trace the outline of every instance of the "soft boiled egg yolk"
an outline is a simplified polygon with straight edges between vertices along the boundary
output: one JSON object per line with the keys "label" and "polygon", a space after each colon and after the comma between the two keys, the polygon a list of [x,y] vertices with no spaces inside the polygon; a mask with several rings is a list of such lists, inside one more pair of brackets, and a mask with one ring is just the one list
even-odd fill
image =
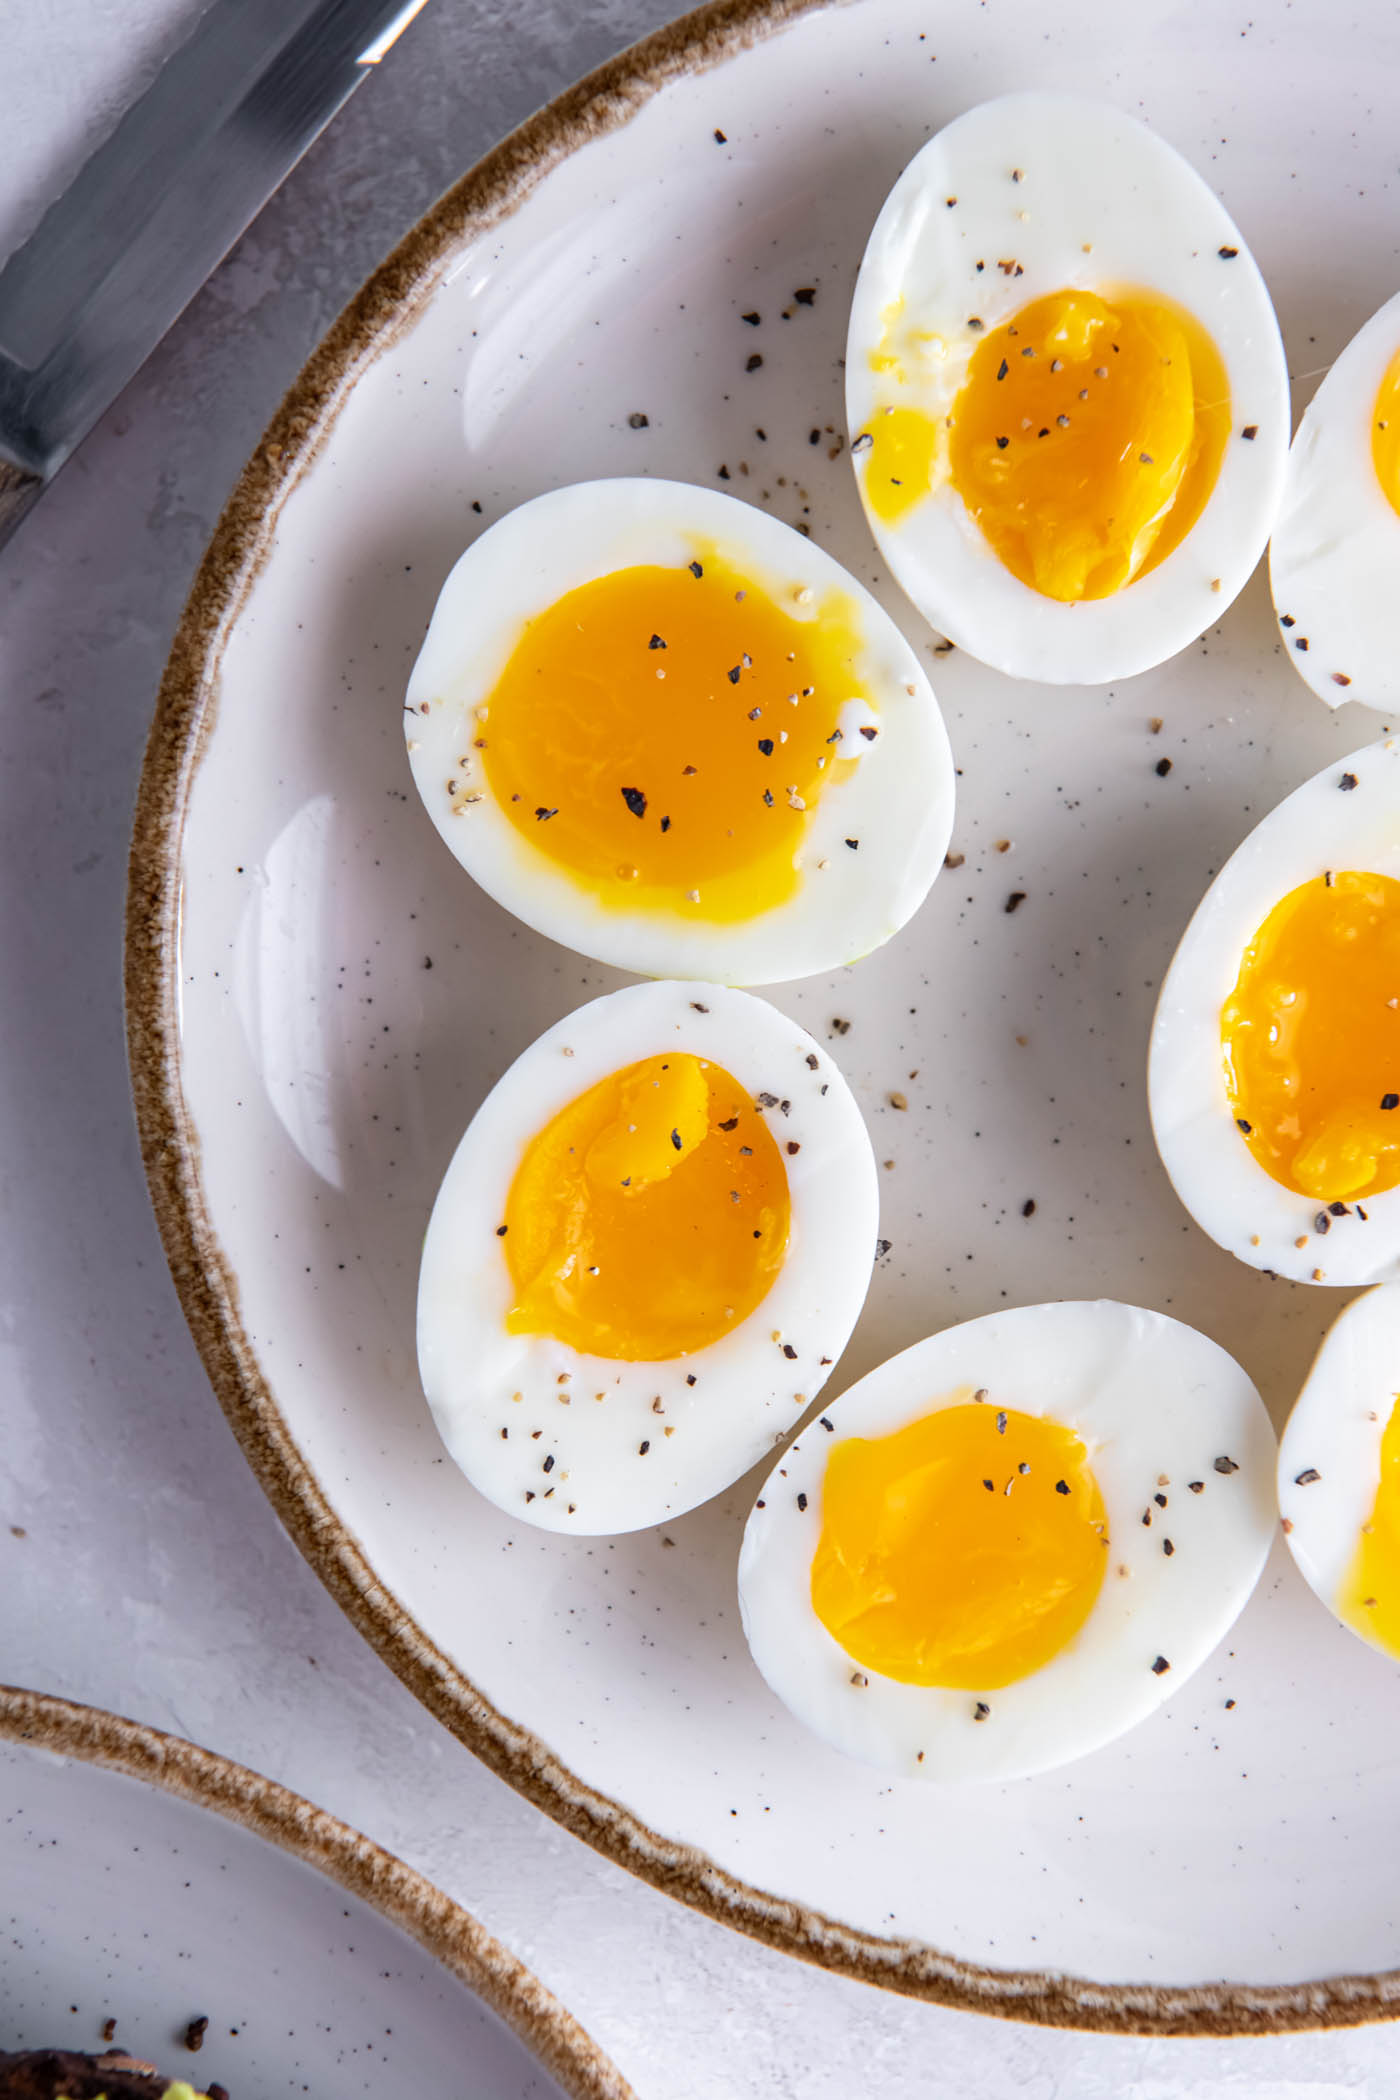
{"label": "soft boiled egg yolk", "polygon": [[993,1689],[1029,1676],[1063,1649],[1087,1619],[1103,1582],[1108,1546],[1104,1505],[1080,1437],[1055,1421],[973,1400],[947,1406],[879,1439],[846,1439],[832,1451],[823,1484],[822,1531],[812,1566],[811,1604],[828,1632],[855,1661],[903,1683],[963,1689]]}
{"label": "soft boiled egg yolk", "polygon": [[1392,508],[1400,515],[1400,353],[1396,353],[1385,373],[1373,407],[1371,440],[1373,465],[1381,488]]}
{"label": "soft boiled egg yolk", "polygon": [[666,1360],[704,1348],[734,1328],[760,1304],[783,1264],[790,1224],[789,1190],[783,1156],[752,1100],[727,1070],[687,1053],[672,1052],[615,1070],[567,1104],[529,1143],[512,1182],[505,1211],[504,1253],[517,1296],[505,1323],[513,1333],[549,1334],[579,1352],[628,1361]]}
{"label": "soft boiled egg yolk", "polygon": [[1258,1163],[1281,1185],[1307,1197],[1327,1202],[1387,1191],[1400,1183],[1400,884],[1389,877],[1354,871],[1323,875],[1294,889],[1274,907],[1245,950],[1236,985],[1221,1011],[1226,1081],[1236,1121]]}
{"label": "soft boiled egg yolk", "polygon": [[[1205,331],[1185,312],[1152,293],[1062,290],[1034,300],[980,339],[946,421],[947,469],[952,484],[1002,563],[1023,583],[1057,601],[1076,601],[1106,597],[1158,564],[1190,530],[1214,487],[1230,426],[1229,390],[1222,362]],[[940,477],[938,459],[944,439],[934,417],[896,406],[874,420],[866,488],[876,516],[891,523]]]}
{"label": "soft boiled egg yolk", "polygon": [[[685,566],[636,566],[608,573],[568,593],[528,622],[479,718],[478,745],[492,794],[517,831],[603,903],[615,908],[672,911],[716,922],[744,921],[786,901],[800,884],[798,856],[807,822],[826,784],[843,771],[839,717],[845,701],[858,696],[859,625],[854,604],[832,592],[802,618],[710,549]],[[793,590],[794,607],[812,607],[810,588]]]}
{"label": "soft boiled egg yolk", "polygon": [[1344,1621],[1400,1657],[1400,1399],[1396,1400],[1382,1436],[1376,1498],[1368,1521],[1363,1527],[1355,1555],[1338,1595],[1337,1609]]}

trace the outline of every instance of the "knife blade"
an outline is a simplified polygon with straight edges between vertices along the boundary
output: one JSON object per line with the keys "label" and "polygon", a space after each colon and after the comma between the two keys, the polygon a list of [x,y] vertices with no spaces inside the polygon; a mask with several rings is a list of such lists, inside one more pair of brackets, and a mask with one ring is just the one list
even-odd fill
{"label": "knife blade", "polygon": [[0,272],[0,546],[330,119],[421,10],[422,0],[212,0],[191,31]]}

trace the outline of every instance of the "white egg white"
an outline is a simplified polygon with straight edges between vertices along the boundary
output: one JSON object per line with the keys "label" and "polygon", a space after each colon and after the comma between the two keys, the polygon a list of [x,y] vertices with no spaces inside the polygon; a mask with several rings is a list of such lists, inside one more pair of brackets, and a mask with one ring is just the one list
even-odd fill
{"label": "white egg white", "polygon": [[1303,417],[1289,454],[1281,504],[1270,547],[1271,588],[1288,660],[1316,694],[1334,709],[1350,699],[1387,712],[1400,704],[1400,520],[1381,488],[1372,459],[1371,425],[1378,388],[1400,345],[1400,297],[1397,293],[1357,333],[1328,372]]}
{"label": "white egg white", "polygon": [[[983,662],[1013,675],[1050,683],[1104,683],[1154,666],[1199,636],[1237,595],[1263,550],[1278,504],[1290,428],[1287,371],[1269,294],[1239,231],[1211,190],[1174,149],[1125,114],[1094,100],[1023,92],[977,106],[939,132],[905,169],[886,201],[868,243],[852,306],[845,382],[854,464],[873,534],[895,578],[932,625]],[[1115,286],[1154,291],[1189,311],[1210,335],[1229,375],[1233,425],[1216,486],[1195,526],[1158,566],[1107,598],[1064,604],[1032,590],[1003,566],[949,482],[936,487],[893,524],[878,519],[865,494],[868,453],[858,442],[892,400],[947,414],[981,336],[1033,300],[1066,287],[1111,293]],[[902,299],[904,321],[936,338],[899,388],[870,365],[892,307]]]}
{"label": "white egg white", "polygon": [[[670,1519],[721,1491],[789,1432],[829,1377],[864,1303],[874,1259],[878,1217],[877,1177],[870,1142],[853,1096],[827,1051],[776,1009],[749,994],[701,982],[662,982],[627,987],[571,1013],[524,1051],[482,1103],[447,1168],[426,1234],[418,1296],[418,1354],[423,1387],[447,1449],[476,1488],[512,1516],[543,1528],[576,1534],[621,1533]],[[662,1362],[627,1362],[581,1353],[550,1336],[508,1333],[503,1322],[515,1296],[498,1231],[511,1184],[527,1144],[565,1105],[613,1071],[669,1050],[711,1059],[750,1091],[768,1119],[787,1170],[791,1216],[787,1258],[765,1297],[750,1316],[709,1347]]]}
{"label": "white egg white", "polygon": [[[888,1361],[848,1390],[791,1446],[765,1482],[745,1532],[739,1575],[740,1609],[755,1662],[772,1689],[797,1718],[842,1752],[909,1777],[943,1781],[1010,1779],[1051,1768],[1100,1746],[1147,1716],[1203,1662],[1243,1608],[1264,1565],[1274,1526],[1274,1436],[1257,1391],[1237,1363],[1209,1339],[1169,1317],[1110,1301],[1053,1303],[1004,1311],[945,1330]],[[1100,1594],[1079,1633],[1055,1658],[1019,1682],[982,1691],[905,1685],[854,1662],[817,1619],[810,1597],[811,1565],[822,1527],[827,1458],[843,1437],[881,1437],[980,1390],[987,1404],[1052,1419],[1080,1434],[1109,1519],[1107,1570]]]}
{"label": "white egg white", "polygon": [[[704,977],[732,984],[781,982],[855,961],[883,943],[917,911],[942,863],[951,829],[954,773],[946,733],[931,687],[914,651],[882,608],[831,556],[778,519],[719,492],[667,481],[621,478],[564,487],[518,507],[474,542],[447,577],[409,684],[404,720],[413,778],[439,833],[481,886],[528,925],[582,953],[643,975]],[[513,828],[481,777],[466,769],[478,729],[474,709],[486,703],[528,620],[571,590],[635,564],[684,565],[704,546],[714,547],[799,619],[817,619],[824,596],[838,591],[856,610],[861,638],[860,695],[874,704],[880,734],[872,741],[846,736],[841,755],[859,761],[850,776],[830,783],[812,813],[798,854],[802,880],[795,896],[738,924],[603,906]]]}
{"label": "white egg white", "polygon": [[[1343,1309],[1326,1334],[1279,1441],[1278,1502],[1287,1541],[1299,1569],[1322,1602],[1334,1612],[1374,1504],[1381,1470],[1381,1440],[1400,1388],[1400,1285],[1386,1284],[1365,1292]],[[1347,1629],[1388,1655],[1390,1651],[1345,1619]]]}
{"label": "white egg white", "polygon": [[1362,1198],[1335,1217],[1318,1201],[1285,1188],[1258,1165],[1235,1124],[1235,1111],[1226,1089],[1220,1012],[1236,983],[1245,949],[1276,904],[1298,886],[1333,869],[1367,871],[1400,880],[1400,743],[1388,738],[1335,761],[1276,806],[1251,832],[1215,877],[1185,932],[1164,980],[1152,1028],[1148,1061],[1148,1100],[1154,1136],[1163,1165],[1186,1209],[1217,1243],[1249,1265],[1298,1281],[1338,1286],[1377,1282],[1400,1274],[1400,1190]]}

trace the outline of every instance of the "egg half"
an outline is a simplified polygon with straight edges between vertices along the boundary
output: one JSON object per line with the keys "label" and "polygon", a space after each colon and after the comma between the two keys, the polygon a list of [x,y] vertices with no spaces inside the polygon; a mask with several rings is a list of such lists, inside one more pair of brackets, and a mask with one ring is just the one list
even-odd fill
{"label": "egg half", "polygon": [[583,953],[643,974],[769,983],[827,970],[877,948],[918,909],[943,860],[953,817],[953,768],[941,715],[912,648],[872,597],[829,556],[791,528],[729,496],[672,482],[622,478],[562,488],[519,507],[472,544],[446,580],[408,687],[405,728],[414,781],[439,832],[476,881],[527,924]]}
{"label": "egg half", "polygon": [[1015,1778],[1053,1767],[1103,1744],[1149,1714],[1205,1659],[1246,1603],[1262,1568],[1274,1530],[1274,1440],[1259,1394],[1239,1366],[1204,1335],[1151,1311],[1103,1301],[1022,1307],[968,1322],[919,1343],[860,1380],[790,1447],[766,1481],[746,1527],[738,1580],[744,1626],[759,1671],[796,1717],[838,1750],[909,1777],[950,1781]]}
{"label": "egg half", "polygon": [[1293,1280],[1335,1285],[1375,1282],[1400,1274],[1400,745],[1388,738],[1331,764],[1278,805],[1243,842],[1214,880],[1186,930],[1163,984],[1151,1034],[1148,1065],[1149,1108],[1158,1151],[1180,1199],[1209,1235],[1243,1261]]}
{"label": "egg half", "polygon": [[1269,551],[1273,598],[1288,659],[1314,692],[1332,708],[1352,698],[1377,709],[1392,710],[1400,701],[1400,488],[1400,299],[1397,293],[1352,339],[1325,377],[1303,418],[1289,455],[1281,506]]}
{"label": "egg half", "polygon": [[1323,1342],[1286,1425],[1279,1449],[1278,1496],[1285,1534],[1297,1564],[1314,1591],[1344,1625],[1394,1660],[1400,1660],[1400,1285],[1381,1285],[1355,1299],[1336,1319]]}
{"label": "egg half", "polygon": [[547,1529],[580,1534],[624,1532],[672,1518],[719,1492],[792,1430],[838,1360],[863,1305],[875,1256],[878,1210],[875,1163],[861,1116],[840,1071],[810,1036],[763,1001],[723,986],[662,981],[623,989],[572,1013],[522,1053],[481,1105],[449,1164],[428,1225],[418,1287],[418,1354],[423,1387],[445,1445],[474,1486],[510,1515]]}
{"label": "egg half", "polygon": [[1287,372],[1269,294],[1237,228],[1206,184],[1170,146],[1121,112],[1092,100],[1025,92],[977,106],[936,134],[899,177],[871,233],[854,295],[845,368],[853,461],[869,523],[888,566],[925,618],[961,647],[1003,672],[1051,683],[1103,683],[1151,667],[1199,636],[1236,596],[1263,550],[1277,507],[1290,429]]}

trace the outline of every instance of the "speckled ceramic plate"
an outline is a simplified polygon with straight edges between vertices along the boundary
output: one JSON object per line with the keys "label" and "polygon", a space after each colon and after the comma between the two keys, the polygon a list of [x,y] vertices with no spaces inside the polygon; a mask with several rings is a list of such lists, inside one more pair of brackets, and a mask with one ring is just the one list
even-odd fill
{"label": "speckled ceramic plate", "polygon": [[[477,1498],[443,1455],[418,1387],[413,1338],[417,1252],[437,1181],[476,1102],[537,1031],[617,978],[530,934],[486,900],[442,849],[408,782],[400,697],[440,582],[469,538],[521,499],[572,478],[637,471],[722,485],[808,529],[879,593],[922,651],[936,643],[879,569],[842,450],[845,313],[866,234],[893,177],[932,130],[979,98],[1032,84],[1105,93],[1169,137],[1225,198],[1273,287],[1301,399],[1397,274],[1391,114],[1378,88],[1400,61],[1394,17],[1344,36],[1328,0],[1234,16],[1203,0],[1033,8],[1019,0],[864,0],[836,9],[757,3],[713,7],[625,57],[512,137],[433,212],[331,331],[247,468],[199,577],[164,683],[137,817],[128,933],[132,1061],[147,1162],[174,1274],[218,1393],[277,1510],[349,1613],[433,1711],[550,1814],[682,1899],[795,1952],[909,1992],[1061,2023],[1185,2030],[1264,2029],[1388,2013],[1398,1996],[1396,1675],[1330,1622],[1281,1553],[1229,1642],[1155,1719],[1083,1763],[1027,1783],[956,1793],[888,1781],[821,1749],[776,1708],[747,1656],[734,1600],[735,1555],[752,1482],[660,1532],[578,1544],[519,1528]],[[1281,659],[1262,575],[1211,634],[1164,667],[1113,690],[1031,690],[954,655],[929,657],[960,767],[955,867],[905,932],[858,968],[774,995],[842,1058],[875,1134],[889,1252],[833,1389],[946,1322],[1040,1297],[1114,1295],[1185,1317],[1241,1358],[1281,1420],[1340,1294],[1278,1284],[1232,1263],[1181,1212],[1152,1151],[1142,1070],[1155,987],[1211,871],[1279,794],[1380,727],[1353,706],[1330,718]]]}
{"label": "speckled ceramic plate", "polygon": [[0,1688],[0,2050],[118,2048],[200,2088],[216,2080],[237,2100],[271,2100],[278,2094],[405,2096],[470,2091],[481,2100],[630,2100],[631,2088],[544,1986],[464,1911],[376,1845],[284,1789],[196,1746],[112,1715],[20,1690]]}

